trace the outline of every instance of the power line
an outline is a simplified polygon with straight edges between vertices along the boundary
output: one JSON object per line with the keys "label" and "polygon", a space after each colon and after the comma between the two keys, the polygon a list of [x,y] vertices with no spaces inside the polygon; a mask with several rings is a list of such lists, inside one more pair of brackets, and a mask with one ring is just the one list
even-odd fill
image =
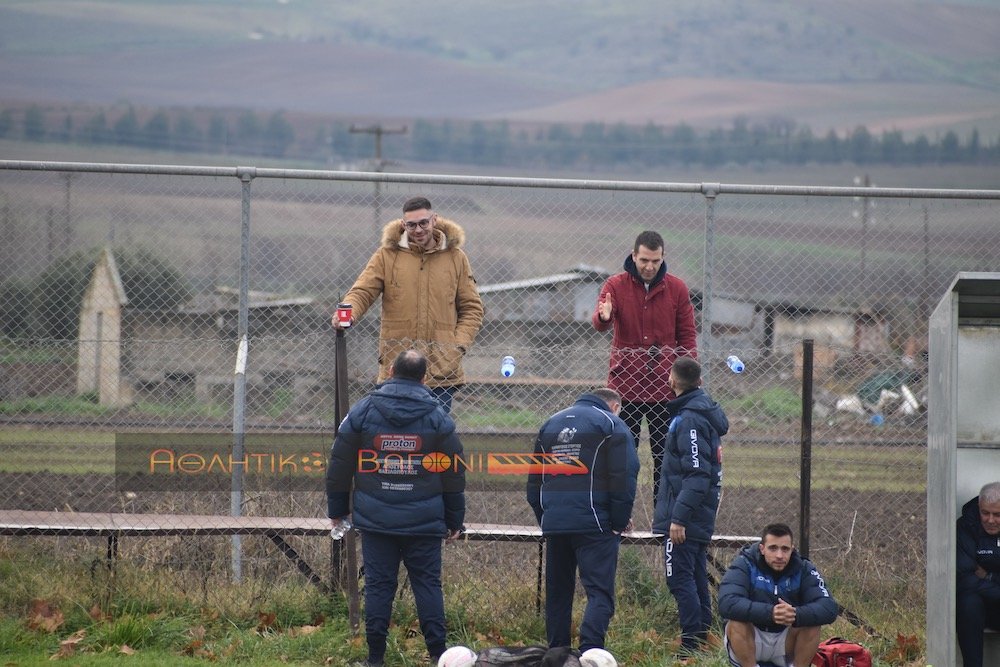
{"label": "power line", "polygon": [[361,133],[374,135],[375,139],[375,167],[372,171],[381,172],[386,163],[382,158],[382,136],[388,134],[404,134],[408,131],[406,126],[395,128],[388,128],[384,127],[380,124],[365,126],[357,126],[352,124],[349,129],[350,133],[355,134]]}

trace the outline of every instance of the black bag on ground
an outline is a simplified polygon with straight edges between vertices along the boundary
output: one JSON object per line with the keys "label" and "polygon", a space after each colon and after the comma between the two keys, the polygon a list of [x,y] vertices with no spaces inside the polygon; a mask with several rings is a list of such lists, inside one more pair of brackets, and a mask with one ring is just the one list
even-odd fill
{"label": "black bag on ground", "polygon": [[549,649],[539,645],[524,647],[498,647],[486,648],[479,651],[475,667],[580,667],[579,657],[580,653],[575,649],[564,647]]}

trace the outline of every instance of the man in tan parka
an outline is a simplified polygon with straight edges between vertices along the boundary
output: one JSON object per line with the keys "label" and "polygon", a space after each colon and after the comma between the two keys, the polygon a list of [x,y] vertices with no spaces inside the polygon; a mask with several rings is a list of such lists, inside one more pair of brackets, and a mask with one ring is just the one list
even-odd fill
{"label": "man in tan parka", "polygon": [[[360,319],[381,295],[382,311],[379,347],[379,384],[389,378],[391,363],[401,351],[414,347],[424,353],[428,360],[426,383],[446,410],[450,411],[455,390],[465,382],[462,358],[473,342],[482,324],[484,310],[467,255],[462,249],[466,234],[458,224],[433,213],[430,201],[423,197],[413,197],[403,204],[403,218],[391,221],[384,227],[380,245],[342,301],[352,305],[352,322]],[[340,326],[335,315],[332,320],[335,329]]]}

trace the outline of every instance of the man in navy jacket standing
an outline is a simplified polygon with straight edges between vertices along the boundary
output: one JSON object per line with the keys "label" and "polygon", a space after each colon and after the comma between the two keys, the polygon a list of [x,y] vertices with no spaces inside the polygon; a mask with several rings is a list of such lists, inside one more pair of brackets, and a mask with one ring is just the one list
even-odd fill
{"label": "man in navy jacket standing", "polygon": [[956,612],[957,634],[964,667],[983,667],[983,632],[985,628],[1000,629],[1000,482],[992,482],[982,487],[979,495],[966,503],[957,524],[957,597]]}
{"label": "man in navy jacket standing", "polygon": [[707,550],[712,538],[720,495],[722,474],[721,437],[728,432],[729,423],[721,407],[701,387],[701,366],[692,357],[681,357],[674,362],[669,375],[670,385],[678,397],[667,405],[674,418],[668,430],[659,494],[655,506],[653,532],[668,534],[664,546],[664,560],[667,583],[677,603],[681,635],[681,653],[688,654],[700,648],[707,640],[712,618],[712,602],[709,590],[707,568]]}
{"label": "man in navy jacket standing", "polygon": [[579,633],[579,649],[604,648],[604,638],[615,608],[615,579],[621,533],[630,528],[640,462],[629,429],[617,415],[621,407],[621,397],[614,390],[602,388],[578,397],[574,405],[555,414],[541,427],[535,443],[534,469],[527,481],[527,498],[542,529],[546,545],[546,632],[549,647],[570,647],[572,609],[577,569],[587,596],[587,603]]}
{"label": "man in navy jacket standing", "polygon": [[761,541],[744,548],[729,567],[720,585],[718,604],[720,616],[728,620],[725,630],[725,643],[731,665],[750,667],[766,661],[787,667],[809,667],[820,643],[820,626],[834,622],[839,612],[839,606],[830,594],[820,573],[813,563],[801,557],[794,548],[792,531],[786,524],[775,523],[764,527]]}
{"label": "man in navy jacket standing", "polygon": [[453,422],[423,382],[428,361],[420,352],[411,349],[400,353],[392,364],[391,378],[353,406],[340,425],[331,452],[327,475],[328,514],[335,528],[348,518],[353,480],[353,524],[361,532],[365,582],[365,621],[369,666],[383,665],[388,628],[401,560],[407,569],[427,650],[434,662],[446,648],[446,630],[441,576],[442,562],[442,539],[455,540],[461,533],[465,516],[464,469],[455,462],[464,453]]}

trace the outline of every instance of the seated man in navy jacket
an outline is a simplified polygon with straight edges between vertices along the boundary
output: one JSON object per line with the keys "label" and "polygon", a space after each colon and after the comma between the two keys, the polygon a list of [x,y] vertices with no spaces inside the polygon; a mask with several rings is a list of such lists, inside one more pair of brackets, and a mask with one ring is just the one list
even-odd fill
{"label": "seated man in navy jacket", "polygon": [[392,605],[396,590],[400,561],[407,567],[422,632],[433,665],[447,647],[442,583],[442,539],[455,540],[462,532],[465,513],[464,467],[454,463],[464,452],[453,422],[423,381],[428,361],[418,350],[402,351],[392,364],[391,378],[353,406],[340,425],[331,452],[327,475],[328,514],[335,528],[348,518],[353,480],[353,525],[361,532],[365,585],[365,624],[368,653],[367,665],[379,667],[383,664]]}
{"label": "seated man in navy jacket", "polygon": [[736,667],[754,667],[757,663],[770,662],[781,667],[808,667],[816,653],[820,640],[820,626],[834,622],[839,612],[839,607],[828,591],[821,575],[813,563],[801,557],[794,548],[792,531],[786,524],[775,523],[764,527],[761,541],[744,548],[727,570],[720,585],[718,601],[719,614],[726,620],[725,641],[730,663]]}
{"label": "seated man in navy jacket", "polygon": [[956,612],[957,634],[964,667],[983,667],[983,632],[986,627],[1000,630],[1000,481],[984,485],[978,496],[965,504],[957,526],[957,599]]}

